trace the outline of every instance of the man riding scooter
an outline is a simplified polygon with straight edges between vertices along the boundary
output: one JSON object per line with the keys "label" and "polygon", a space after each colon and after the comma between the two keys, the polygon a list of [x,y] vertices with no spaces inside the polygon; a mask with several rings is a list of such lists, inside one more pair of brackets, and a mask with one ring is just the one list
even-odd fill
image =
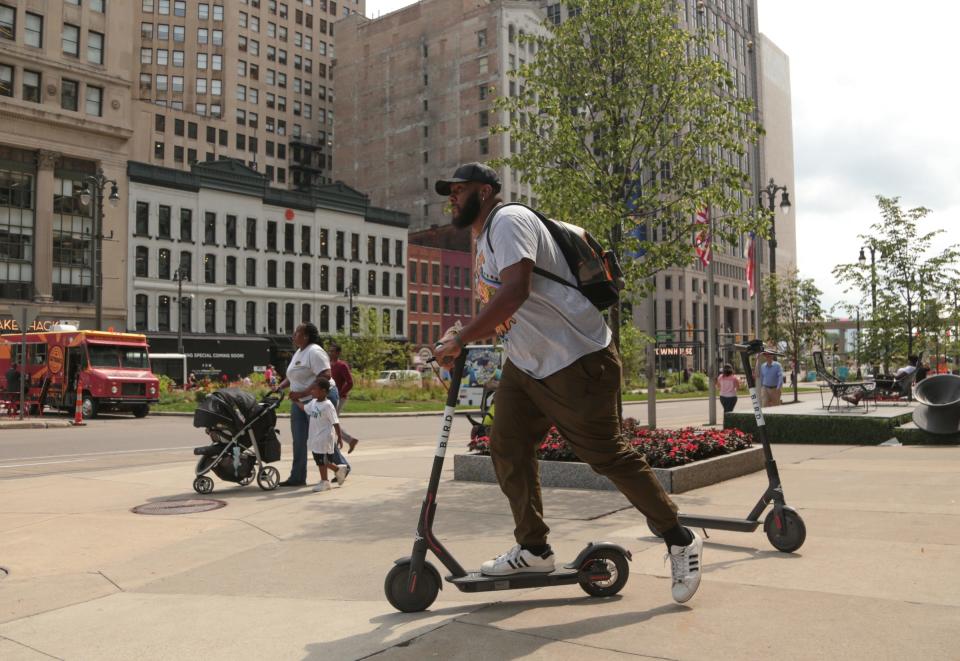
{"label": "man riding scooter", "polygon": [[551,425],[555,425],[580,458],[610,480],[662,532],[671,562],[673,599],[682,603],[692,598],[700,585],[702,541],[694,531],[679,525],[676,506],[664,491],[644,457],[629,449],[621,436],[618,399],[621,377],[620,358],[601,313],[579,290],[534,273],[534,266],[572,282],[576,282],[559,248],[536,214],[521,205],[503,205],[498,174],[484,164],[472,163],[459,167],[451,178],[436,182],[436,192],[449,198],[455,227],[471,229],[477,244],[475,288],[484,309],[458,332],[448,332],[434,352],[439,361],[449,364],[469,343],[496,334],[505,346],[505,362],[496,396],[497,410],[491,435],[491,454],[501,489],[509,500],[515,522],[516,546],[482,565],[481,572],[487,576],[554,572],[555,556],[547,540],[549,529],[544,520],[535,449]]}

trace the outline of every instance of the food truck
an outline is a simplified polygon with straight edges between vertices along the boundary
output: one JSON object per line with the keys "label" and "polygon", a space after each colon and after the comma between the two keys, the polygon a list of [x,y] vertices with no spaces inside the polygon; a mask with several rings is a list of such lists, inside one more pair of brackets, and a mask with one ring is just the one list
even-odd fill
{"label": "food truck", "polygon": [[[46,405],[68,411],[74,411],[78,380],[82,391],[82,410],[84,418],[94,418],[99,412],[128,411],[140,419],[148,414],[150,404],[159,402],[159,379],[151,372],[146,337],[140,334],[79,330],[74,325],[54,324],[49,332],[29,332],[25,334],[26,366],[26,398],[36,409]],[[7,390],[7,375],[13,365],[19,371],[23,362],[21,343],[25,336],[18,334],[0,335],[0,379]]]}

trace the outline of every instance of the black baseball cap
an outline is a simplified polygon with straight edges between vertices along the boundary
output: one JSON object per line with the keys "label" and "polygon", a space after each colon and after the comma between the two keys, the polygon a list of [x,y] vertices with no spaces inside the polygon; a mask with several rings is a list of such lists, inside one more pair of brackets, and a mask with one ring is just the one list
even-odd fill
{"label": "black baseball cap", "polygon": [[455,183],[478,182],[490,185],[494,188],[495,193],[500,191],[501,187],[500,179],[496,171],[482,163],[475,162],[464,164],[458,167],[451,178],[438,180],[435,185],[435,189],[437,193],[443,196],[450,196],[451,189],[451,185]]}

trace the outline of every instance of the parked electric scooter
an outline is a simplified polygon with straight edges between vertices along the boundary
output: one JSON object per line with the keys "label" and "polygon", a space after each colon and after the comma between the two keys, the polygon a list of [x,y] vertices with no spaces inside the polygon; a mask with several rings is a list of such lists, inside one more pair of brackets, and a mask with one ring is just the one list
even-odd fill
{"label": "parked electric scooter", "polygon": [[434,602],[442,585],[439,572],[426,558],[427,550],[431,551],[451,574],[445,578],[463,592],[478,592],[574,584],[579,584],[587,594],[597,597],[616,595],[628,581],[631,552],[617,545],[603,542],[588,544],[573,561],[549,573],[521,573],[504,576],[484,576],[478,571],[466,572],[435,537],[432,528],[437,505],[436,497],[460,388],[460,383],[467,354],[465,349],[456,359],[452,372],[435,455],[426,495],[422,505],[411,555],[397,560],[385,578],[384,591],[389,603],[401,612],[416,612],[425,610]]}
{"label": "parked electric scooter", "polygon": [[[754,532],[760,524],[760,516],[769,504],[773,503],[773,508],[764,519],[763,528],[771,544],[779,551],[792,552],[800,548],[805,541],[806,529],[800,514],[786,503],[777,467],[765,430],[765,422],[760,404],[750,357],[765,352],[762,341],[754,340],[749,343],[732,345],[740,354],[757,425],[756,435],[760,439],[765,457],[765,466],[768,478],[768,487],[754,508],[744,519],[713,516],[699,516],[683,513],[679,514],[679,522],[687,527],[726,530],[740,532]],[[661,537],[660,533],[648,518],[647,525],[656,536]]]}

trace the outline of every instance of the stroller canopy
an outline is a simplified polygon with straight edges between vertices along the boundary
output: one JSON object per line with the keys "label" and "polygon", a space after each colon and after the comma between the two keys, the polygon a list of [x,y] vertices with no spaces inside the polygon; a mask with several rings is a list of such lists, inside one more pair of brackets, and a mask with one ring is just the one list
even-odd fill
{"label": "stroller canopy", "polygon": [[226,426],[234,431],[238,431],[243,424],[235,417],[234,408],[239,409],[245,421],[256,415],[260,409],[258,402],[252,394],[237,388],[226,388],[213,393],[200,403],[194,413],[194,427],[201,428],[208,428],[220,425]]}

